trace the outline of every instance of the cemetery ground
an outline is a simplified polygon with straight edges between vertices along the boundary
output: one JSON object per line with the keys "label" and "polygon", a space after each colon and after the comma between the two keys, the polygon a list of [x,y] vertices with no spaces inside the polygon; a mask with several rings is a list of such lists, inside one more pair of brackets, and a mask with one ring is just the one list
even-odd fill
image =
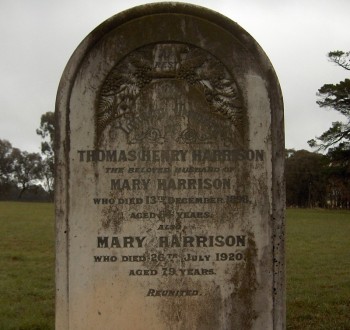
{"label": "cemetery ground", "polygon": [[[350,329],[350,238],[350,211],[315,209],[287,209],[286,224],[287,240],[286,244],[287,274],[287,329]],[[54,225],[53,204],[44,203],[0,202],[0,329],[54,329]]]}

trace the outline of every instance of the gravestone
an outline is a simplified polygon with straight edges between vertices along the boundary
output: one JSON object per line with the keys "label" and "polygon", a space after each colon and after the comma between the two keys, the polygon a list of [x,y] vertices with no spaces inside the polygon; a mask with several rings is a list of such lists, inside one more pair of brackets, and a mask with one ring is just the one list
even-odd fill
{"label": "gravestone", "polygon": [[181,3],[159,3],[134,8],[113,17],[98,27],[80,44],[67,65],[60,84],[57,98],[56,163],[57,167],[56,196],[57,265],[56,270],[56,329],[69,329],[281,329],[285,328],[283,219],[284,201],[283,162],[284,154],[283,109],[281,93],[276,75],[267,57],[253,38],[235,23],[221,15],[204,8]]}

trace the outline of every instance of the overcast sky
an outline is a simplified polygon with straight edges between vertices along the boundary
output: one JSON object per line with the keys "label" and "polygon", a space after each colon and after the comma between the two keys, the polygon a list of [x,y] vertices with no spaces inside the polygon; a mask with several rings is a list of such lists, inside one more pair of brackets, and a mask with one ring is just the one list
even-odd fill
{"label": "overcast sky", "polygon": [[[343,118],[334,111],[321,109],[316,104],[316,91],[325,83],[335,83],[346,78],[348,72],[327,61],[327,52],[334,50],[350,51],[350,0],[206,0],[198,1],[194,0],[186,2],[204,6],[219,12],[236,22],[253,36],[266,52],[278,75],[284,96],[285,114],[286,148],[308,149],[307,140],[319,135],[329,127],[332,122]],[[48,111],[54,111],[56,92],[61,75],[70,56],[82,40],[98,25],[108,18],[123,10],[146,3],[145,1],[127,0],[0,0],[0,24],[1,34],[0,63],[0,139],[8,139],[15,147],[29,151],[39,151],[41,139],[35,132],[39,125],[41,115]]]}

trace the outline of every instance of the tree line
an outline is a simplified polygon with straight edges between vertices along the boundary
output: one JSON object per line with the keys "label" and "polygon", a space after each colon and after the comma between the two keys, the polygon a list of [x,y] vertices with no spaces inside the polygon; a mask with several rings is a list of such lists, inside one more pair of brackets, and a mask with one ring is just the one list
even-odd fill
{"label": "tree line", "polygon": [[54,138],[54,112],[47,112],[41,116],[41,120],[40,127],[36,130],[37,134],[41,136],[43,140],[41,144],[41,153],[30,153],[14,147],[8,140],[0,139],[0,200],[34,200],[53,201],[54,187],[54,152],[53,148]]}
{"label": "tree line", "polygon": [[349,162],[339,155],[336,150],[329,151],[326,155],[320,153],[303,150],[289,150],[286,150],[285,170],[286,184],[286,204],[290,207],[306,207],[337,208],[350,209],[350,177]]}
{"label": "tree line", "polygon": [[[350,80],[346,79],[336,84],[325,84],[319,89],[317,94],[318,98],[317,103],[321,108],[331,108],[345,116],[346,122],[333,122],[330,128],[319,136],[308,141],[309,146],[315,150],[314,152],[302,150],[287,149],[285,153],[286,199],[287,206],[294,207],[350,208]],[[54,145],[55,135],[54,112],[47,112],[41,116],[40,126],[35,132],[42,137],[41,153],[28,153],[12,146],[9,141],[0,139],[0,200],[26,199],[33,200],[53,200],[54,188]],[[346,70],[350,70],[350,52],[336,51],[328,53],[328,60]]]}

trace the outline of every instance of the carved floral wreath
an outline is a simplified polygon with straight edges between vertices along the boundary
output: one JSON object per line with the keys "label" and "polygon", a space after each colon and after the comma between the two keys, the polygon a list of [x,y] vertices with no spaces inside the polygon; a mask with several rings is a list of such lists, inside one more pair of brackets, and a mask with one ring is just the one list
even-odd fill
{"label": "carved floral wreath", "polygon": [[161,79],[180,79],[195,87],[203,94],[213,113],[227,119],[238,129],[242,128],[243,114],[243,102],[237,87],[229,72],[219,60],[209,53],[200,48],[187,44],[169,43],[164,45],[173,50],[173,57],[176,61],[172,67],[164,69],[155,66],[155,51],[158,44],[145,46],[129,54],[112,69],[105,80],[99,93],[96,117],[96,125],[97,141],[99,141],[102,134],[106,127],[119,118],[133,114],[135,101],[142,90],[153,81]]}

